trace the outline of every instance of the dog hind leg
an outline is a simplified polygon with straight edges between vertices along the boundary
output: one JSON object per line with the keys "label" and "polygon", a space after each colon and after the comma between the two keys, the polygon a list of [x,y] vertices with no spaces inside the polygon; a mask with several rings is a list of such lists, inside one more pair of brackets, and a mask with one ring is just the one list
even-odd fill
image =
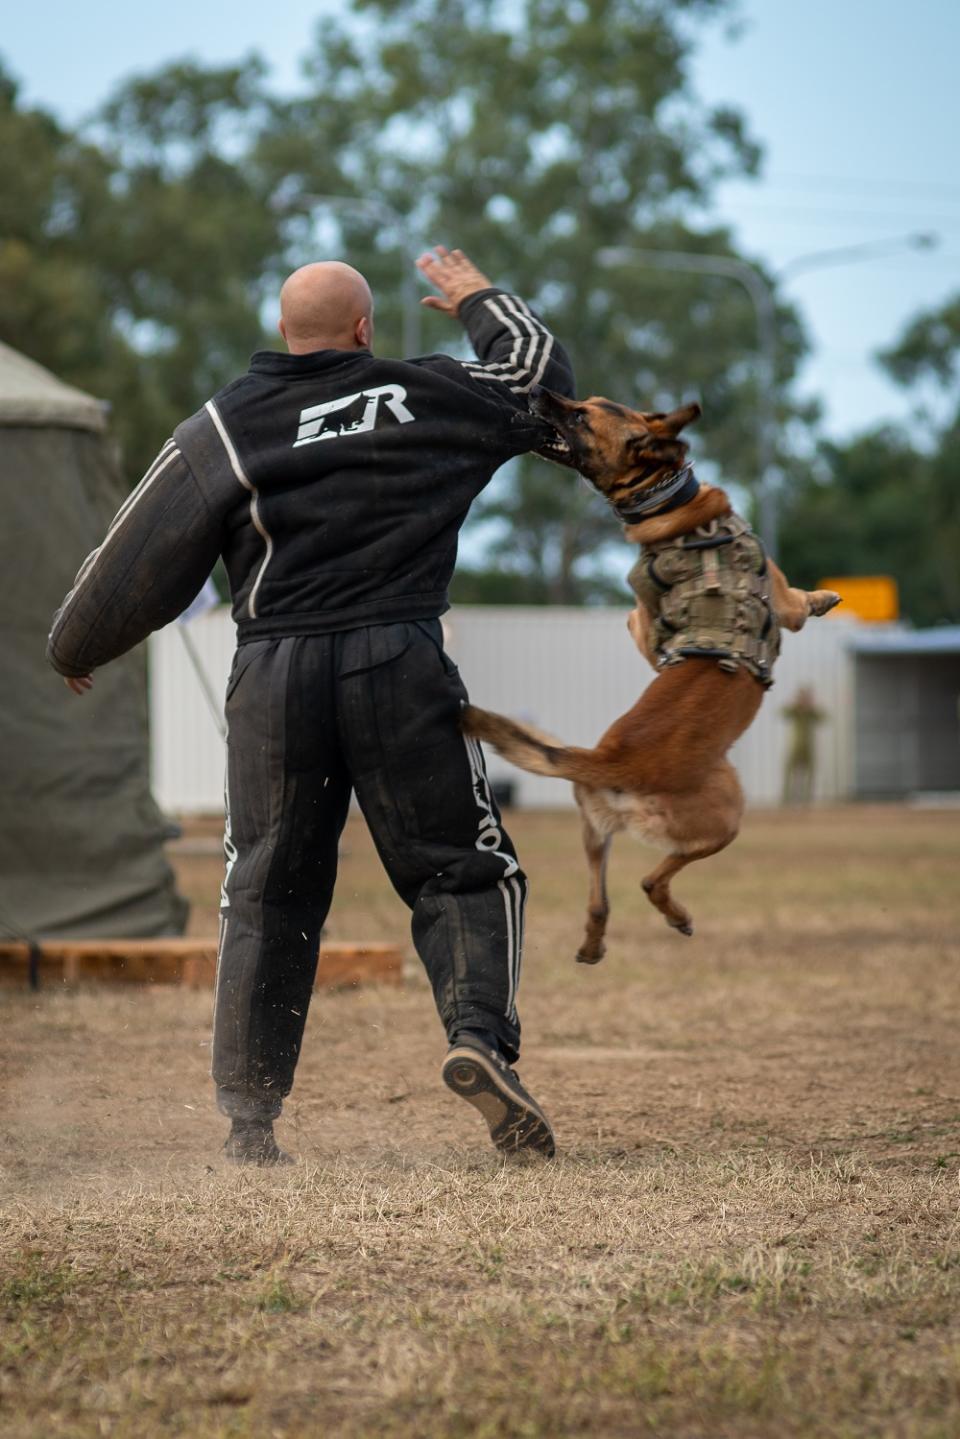
{"label": "dog hind leg", "polygon": [[735,768],[725,758],[712,771],[700,789],[665,799],[666,836],[674,847],[660,865],[642,880],[642,886],[650,901],[664,916],[668,925],[684,935],[693,935],[693,924],[689,911],[671,896],[670,881],[688,864],[715,854],[727,847],[737,837],[744,806],[743,792]]}
{"label": "dog hind leg", "polygon": [[642,880],[642,886],[650,901],[664,916],[668,925],[686,936],[693,936],[692,918],[688,910],[671,896],[670,882],[685,866],[694,861],[708,857],[725,848],[735,838],[734,834],[718,842],[683,852],[675,851],[667,856],[656,869]]}
{"label": "dog hind leg", "polygon": [[595,827],[587,808],[588,792],[578,785],[573,791],[580,809],[583,841],[588,863],[590,881],[586,927],[583,941],[576,957],[578,963],[597,964],[605,954],[604,937],[609,914],[609,902],[606,884],[606,872],[612,836],[609,832],[604,834]]}

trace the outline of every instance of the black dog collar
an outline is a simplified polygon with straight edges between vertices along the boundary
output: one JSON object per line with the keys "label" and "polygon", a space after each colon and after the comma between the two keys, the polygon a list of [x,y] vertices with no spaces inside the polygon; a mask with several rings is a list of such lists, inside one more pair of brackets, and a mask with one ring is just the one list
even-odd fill
{"label": "black dog collar", "polygon": [[669,512],[691,501],[699,491],[699,483],[694,476],[692,465],[688,464],[681,469],[666,476],[654,486],[642,492],[637,502],[628,509],[616,505],[612,506],[617,517],[626,524],[636,523],[644,519]]}

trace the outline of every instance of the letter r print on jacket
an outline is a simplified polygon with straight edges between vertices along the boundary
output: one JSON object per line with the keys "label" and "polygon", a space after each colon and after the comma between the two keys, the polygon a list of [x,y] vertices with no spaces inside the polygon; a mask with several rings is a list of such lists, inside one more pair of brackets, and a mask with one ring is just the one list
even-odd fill
{"label": "letter r print on jacket", "polygon": [[[387,411],[401,424],[413,421],[415,417],[405,404],[407,390],[393,383],[358,392],[301,410],[295,447],[331,438],[364,433],[376,428],[381,413],[380,405],[381,399]],[[349,418],[345,417],[335,426],[326,426],[327,417],[337,412],[360,410]],[[362,410],[358,409],[360,400],[364,402]]]}

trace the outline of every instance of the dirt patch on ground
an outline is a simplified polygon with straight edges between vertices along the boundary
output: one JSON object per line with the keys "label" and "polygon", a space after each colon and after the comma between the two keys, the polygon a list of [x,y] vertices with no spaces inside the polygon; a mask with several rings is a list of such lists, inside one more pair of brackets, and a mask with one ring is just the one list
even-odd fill
{"label": "dirt patch on ground", "polygon": [[[281,1435],[844,1434],[946,1435],[960,1432],[958,1173],[960,1166],[959,816],[948,812],[859,809],[752,816],[736,847],[682,875],[677,888],[698,926],[691,941],[669,932],[639,891],[651,854],[622,841],[613,859],[610,956],[596,969],[574,965],[585,890],[574,815],[517,815],[510,825],[533,883],[522,1001],[526,1041],[520,1072],[553,1118],[562,1155],[552,1166],[503,1166],[488,1149],[482,1122],[438,1083],[444,1042],[426,984],[412,956],[406,988],[318,995],[310,1017],[298,1081],[278,1133],[303,1161],[294,1172],[238,1174],[221,1167],[222,1122],[212,1109],[208,1072],[210,995],[164,989],[4,995],[2,1193],[0,1422],[8,1435]],[[362,825],[350,821],[330,938],[392,940],[408,934],[408,916],[383,879]],[[197,932],[213,932],[220,867],[208,827],[194,825],[172,851]]]}

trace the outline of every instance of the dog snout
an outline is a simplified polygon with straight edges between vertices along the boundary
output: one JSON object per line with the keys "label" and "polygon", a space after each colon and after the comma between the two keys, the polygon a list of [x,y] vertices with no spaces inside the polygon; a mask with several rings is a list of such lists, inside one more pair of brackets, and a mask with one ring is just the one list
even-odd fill
{"label": "dog snout", "polygon": [[536,385],[529,391],[529,405],[534,414],[542,418],[550,418],[564,409],[564,403],[561,397],[541,385]]}
{"label": "dog snout", "polygon": [[546,393],[543,386],[538,385],[534,385],[529,393],[529,406],[532,412],[539,416],[541,413],[541,402]]}

